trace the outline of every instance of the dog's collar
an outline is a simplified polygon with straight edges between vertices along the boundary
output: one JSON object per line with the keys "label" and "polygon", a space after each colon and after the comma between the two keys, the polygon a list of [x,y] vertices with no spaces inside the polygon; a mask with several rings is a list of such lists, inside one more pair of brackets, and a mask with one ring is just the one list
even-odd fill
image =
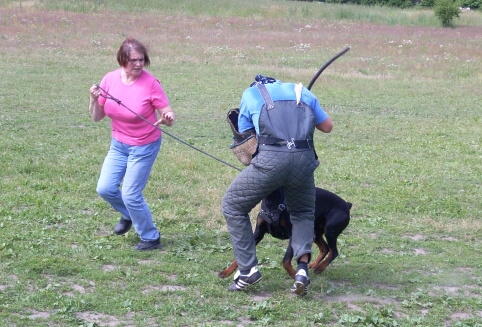
{"label": "dog's collar", "polygon": [[267,222],[275,226],[278,225],[280,216],[281,214],[285,209],[286,208],[284,204],[283,203],[278,205],[277,210],[273,211],[266,211],[262,209],[260,210],[259,215]]}

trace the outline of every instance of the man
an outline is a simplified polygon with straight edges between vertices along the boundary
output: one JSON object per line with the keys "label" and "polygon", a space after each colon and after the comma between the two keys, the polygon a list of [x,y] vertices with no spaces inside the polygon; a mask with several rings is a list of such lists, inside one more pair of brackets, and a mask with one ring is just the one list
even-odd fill
{"label": "man", "polygon": [[232,182],[222,200],[222,211],[226,220],[239,270],[235,274],[233,284],[229,286],[229,291],[238,291],[256,283],[262,278],[257,268],[256,246],[248,213],[269,194],[279,188],[284,188],[287,209],[290,213],[292,225],[292,245],[298,266],[294,284],[290,290],[298,295],[305,295],[310,282],[308,274],[308,264],[311,258],[314,224],[315,196],[314,171],[319,164],[313,145],[313,136],[315,128],[325,133],[331,132],[333,125],[331,119],[321,107],[316,97],[307,89],[300,84],[284,83],[258,74],[253,84],[243,92],[240,106],[238,122],[239,132],[244,132],[254,128],[258,139],[258,152],[249,165]]}

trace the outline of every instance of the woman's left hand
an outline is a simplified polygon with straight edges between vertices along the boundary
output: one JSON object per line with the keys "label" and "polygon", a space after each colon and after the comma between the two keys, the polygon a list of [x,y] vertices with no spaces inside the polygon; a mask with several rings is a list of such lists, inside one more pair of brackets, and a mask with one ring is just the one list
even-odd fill
{"label": "woman's left hand", "polygon": [[175,119],[175,115],[173,111],[171,110],[164,110],[160,109],[161,117],[154,125],[157,126],[161,124],[163,124],[167,126],[172,126],[174,123]]}

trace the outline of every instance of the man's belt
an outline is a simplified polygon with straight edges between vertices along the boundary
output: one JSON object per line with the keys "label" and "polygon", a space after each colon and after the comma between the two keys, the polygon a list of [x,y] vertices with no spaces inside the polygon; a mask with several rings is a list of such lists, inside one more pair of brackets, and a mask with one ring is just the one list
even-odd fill
{"label": "man's belt", "polygon": [[258,139],[258,144],[261,145],[283,146],[287,146],[290,150],[293,146],[294,148],[307,149],[312,149],[314,148],[313,144],[313,140],[305,139],[307,140],[294,140],[293,138],[290,140],[284,140],[282,139],[263,136],[259,136]]}

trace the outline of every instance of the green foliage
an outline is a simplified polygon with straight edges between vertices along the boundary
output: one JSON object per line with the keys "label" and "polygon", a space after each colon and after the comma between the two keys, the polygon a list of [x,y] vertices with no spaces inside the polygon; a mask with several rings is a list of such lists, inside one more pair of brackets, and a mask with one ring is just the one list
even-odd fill
{"label": "green foliage", "polygon": [[[319,2],[342,4],[351,4],[369,6],[384,6],[402,8],[408,8],[413,7],[419,5],[419,6],[432,8],[435,4],[435,0],[324,0]],[[482,0],[460,0],[460,6],[466,8],[475,9],[479,9],[482,4]],[[313,2],[313,0],[292,0],[294,1]]]}
{"label": "green foliage", "polygon": [[434,5],[436,0],[421,0],[419,4],[422,7],[432,8]]}
{"label": "green foliage", "polygon": [[409,0],[356,0],[358,4],[366,6],[384,6],[402,8],[408,8],[413,7],[413,3]]}
{"label": "green foliage", "polygon": [[435,16],[439,19],[443,27],[453,27],[453,19],[458,18],[461,12],[458,3],[453,0],[435,0],[434,9]]}
{"label": "green foliage", "polygon": [[[414,7],[418,2],[414,0],[323,0],[322,2],[330,3],[345,4],[351,4],[367,6],[384,6],[402,8],[407,8]],[[306,1],[304,0],[293,0],[296,1]],[[430,0],[421,0],[424,1],[432,1]],[[473,0],[476,1],[480,0]]]}
{"label": "green foliage", "polygon": [[460,0],[460,6],[463,8],[470,8],[470,10],[479,9],[482,7],[482,0]]}

